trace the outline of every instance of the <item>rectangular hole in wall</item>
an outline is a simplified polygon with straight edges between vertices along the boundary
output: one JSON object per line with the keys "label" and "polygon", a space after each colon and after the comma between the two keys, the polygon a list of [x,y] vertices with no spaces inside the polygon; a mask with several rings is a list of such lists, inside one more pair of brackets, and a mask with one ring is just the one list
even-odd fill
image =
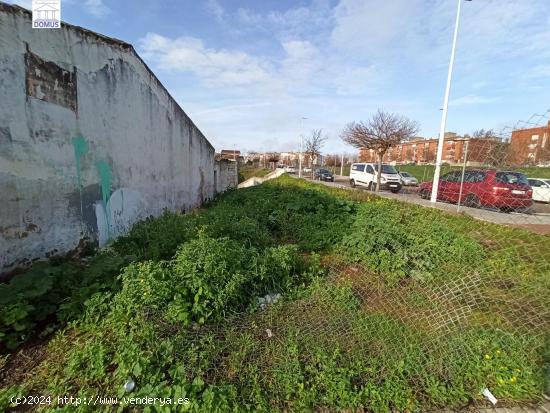
{"label": "rectangular hole in wall", "polygon": [[26,87],[27,95],[38,99],[65,107],[76,112],[77,106],[77,92],[76,69],[72,72],[64,69],[53,62],[44,60],[40,57],[27,50],[25,55],[26,73]]}

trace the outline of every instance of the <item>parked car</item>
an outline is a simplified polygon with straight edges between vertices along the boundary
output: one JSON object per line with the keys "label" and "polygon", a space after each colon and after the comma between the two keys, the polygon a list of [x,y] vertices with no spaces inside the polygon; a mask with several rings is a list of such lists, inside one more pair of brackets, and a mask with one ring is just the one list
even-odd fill
{"label": "parked car", "polygon": [[314,179],[317,179],[323,181],[329,181],[334,182],[334,175],[329,171],[325,169],[316,169],[314,175]]}
{"label": "parked car", "polygon": [[296,168],[293,166],[287,166],[283,169],[285,169],[285,172],[294,174],[295,172],[296,174]]}
{"label": "parked car", "polygon": [[404,171],[399,171],[399,176],[400,174],[402,184],[405,186],[418,186],[419,183],[416,177],[415,177],[409,173]]}
{"label": "parked car", "polygon": [[[470,207],[494,207],[506,212],[528,208],[532,205],[532,189],[525,175],[519,172],[490,170],[470,170],[465,172],[462,187],[461,203]],[[459,199],[462,175],[462,171],[454,171],[441,176],[439,183],[438,200],[457,203]],[[432,189],[432,182],[425,182],[420,185],[419,193],[422,198],[426,199],[430,198]]]}
{"label": "parked car", "polygon": [[[351,165],[350,174],[350,184],[352,187],[359,186],[364,186],[372,190],[376,188],[378,172],[378,164],[370,163],[355,163]],[[401,177],[397,171],[392,165],[386,164],[382,164],[381,171],[381,189],[389,189],[391,192],[396,193],[400,191],[402,187],[401,181]]]}
{"label": "parked car", "polygon": [[304,167],[303,170],[304,173],[308,173],[312,172],[312,168],[308,167]]}
{"label": "parked car", "polygon": [[550,179],[528,178],[529,185],[531,186],[533,191],[532,198],[535,201],[547,203],[550,203]]}

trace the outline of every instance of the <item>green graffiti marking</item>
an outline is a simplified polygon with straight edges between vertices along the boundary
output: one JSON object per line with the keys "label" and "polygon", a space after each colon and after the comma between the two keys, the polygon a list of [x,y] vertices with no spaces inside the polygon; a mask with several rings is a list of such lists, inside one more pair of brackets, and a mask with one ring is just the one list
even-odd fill
{"label": "green graffiti marking", "polygon": [[105,161],[101,160],[101,161],[96,162],[96,167],[98,171],[100,178],[100,183],[103,201],[105,209],[105,220],[107,227],[107,236],[110,240],[110,212],[109,199],[111,192],[112,173],[110,165]]}
{"label": "green graffiti marking", "polygon": [[76,164],[77,180],[79,189],[83,188],[82,187],[81,174],[81,160],[84,155],[88,152],[88,145],[85,139],[82,136],[72,137],[72,143],[73,145]]}

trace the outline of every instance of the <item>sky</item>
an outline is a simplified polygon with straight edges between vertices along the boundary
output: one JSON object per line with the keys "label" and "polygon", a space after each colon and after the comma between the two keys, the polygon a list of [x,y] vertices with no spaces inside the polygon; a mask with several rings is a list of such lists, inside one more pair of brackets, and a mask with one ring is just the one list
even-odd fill
{"label": "sky", "polygon": [[[266,151],[299,151],[301,133],[308,134],[313,129],[322,129],[328,139],[323,150],[327,153],[352,152],[339,137],[344,126],[351,121],[366,121],[378,108],[401,114],[420,123],[420,136],[436,138],[440,126],[442,106],[458,0],[154,0],[62,0],[62,20],[133,44],[136,50],[216,149],[232,149]],[[499,130],[550,109],[550,10],[547,0],[474,0],[463,2],[461,21],[446,130],[464,134],[482,128]],[[10,1],[31,9],[30,0]]]}

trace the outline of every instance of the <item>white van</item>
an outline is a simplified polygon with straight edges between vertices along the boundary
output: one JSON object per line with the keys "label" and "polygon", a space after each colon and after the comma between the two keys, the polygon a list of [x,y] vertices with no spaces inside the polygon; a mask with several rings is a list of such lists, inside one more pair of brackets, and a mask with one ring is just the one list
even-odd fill
{"label": "white van", "polygon": [[[352,187],[359,186],[364,186],[372,190],[376,189],[378,164],[372,163],[355,163],[351,165],[350,174],[350,184]],[[386,164],[382,164],[381,171],[381,189],[388,189],[395,194],[401,190],[402,186],[401,178],[398,172],[392,165]]]}

